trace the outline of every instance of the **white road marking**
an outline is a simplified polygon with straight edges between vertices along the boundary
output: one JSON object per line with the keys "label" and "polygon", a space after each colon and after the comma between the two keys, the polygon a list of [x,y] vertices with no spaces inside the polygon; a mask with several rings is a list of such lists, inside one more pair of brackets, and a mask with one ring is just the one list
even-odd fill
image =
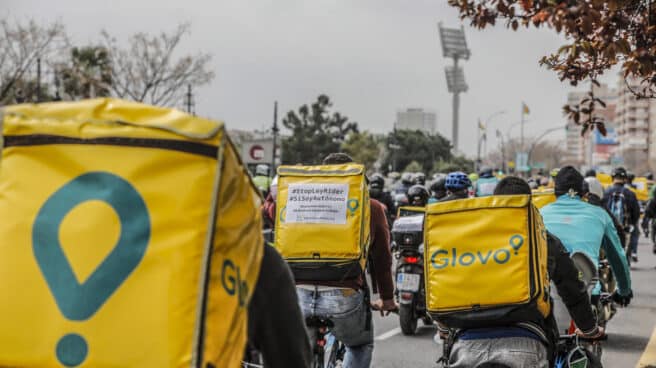
{"label": "white road marking", "polygon": [[385,340],[398,334],[401,333],[401,329],[397,327],[380,335],[374,338],[377,341]]}

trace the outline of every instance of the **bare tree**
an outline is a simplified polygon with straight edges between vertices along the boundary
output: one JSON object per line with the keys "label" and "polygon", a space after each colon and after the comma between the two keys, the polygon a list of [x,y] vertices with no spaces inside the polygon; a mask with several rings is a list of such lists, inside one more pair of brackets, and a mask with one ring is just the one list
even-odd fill
{"label": "bare tree", "polygon": [[189,34],[189,24],[181,24],[171,33],[162,33],[156,36],[143,33],[138,33],[129,37],[129,44],[127,48],[121,48],[115,38],[111,37],[106,31],[102,32],[105,46],[109,51],[111,75],[111,88],[114,94],[120,97],[157,105],[170,105],[180,99],[184,93],[184,87],[189,84],[195,86],[207,84],[214,78],[214,73],[208,69],[211,58],[211,54],[201,53],[194,55],[185,55],[175,60],[174,54],[184,35]]}
{"label": "bare tree", "polygon": [[46,62],[59,52],[68,47],[68,41],[63,24],[58,21],[42,27],[33,20],[24,24],[17,22],[12,22],[4,17],[0,22],[0,105],[10,102],[18,85],[23,84],[30,77],[29,73],[36,65],[38,59],[40,58]]}

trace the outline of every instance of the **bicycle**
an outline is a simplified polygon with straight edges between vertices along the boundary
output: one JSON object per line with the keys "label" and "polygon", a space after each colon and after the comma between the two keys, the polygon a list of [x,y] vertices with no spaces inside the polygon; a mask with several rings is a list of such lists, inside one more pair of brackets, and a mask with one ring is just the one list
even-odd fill
{"label": "bicycle", "polygon": [[315,316],[306,318],[306,324],[310,333],[311,341],[313,341],[313,359],[312,368],[341,368],[343,362],[346,349],[345,345],[335,338],[335,336],[329,331],[334,325],[329,319]]}
{"label": "bicycle", "polygon": [[554,368],[593,368],[602,367],[600,359],[590,349],[595,350],[596,345],[601,345],[601,341],[607,340],[607,334],[599,338],[592,339],[581,337],[575,334],[560,335],[556,350],[556,358],[554,364]]}

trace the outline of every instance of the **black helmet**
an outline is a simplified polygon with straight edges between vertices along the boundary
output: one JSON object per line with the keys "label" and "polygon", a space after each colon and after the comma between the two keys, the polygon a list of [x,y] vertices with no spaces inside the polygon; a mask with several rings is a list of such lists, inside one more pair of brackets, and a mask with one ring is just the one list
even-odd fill
{"label": "black helmet", "polygon": [[413,185],[408,191],[407,197],[410,205],[422,207],[426,205],[428,201],[429,194],[425,187],[421,185]]}
{"label": "black helmet", "polygon": [[406,172],[401,175],[401,179],[400,179],[402,184],[409,185],[413,184],[413,174],[409,172]]}
{"label": "black helmet", "polygon": [[385,184],[385,180],[383,176],[378,173],[374,173],[369,179],[369,188],[372,189],[378,189],[382,190],[383,189]]}
{"label": "black helmet", "polygon": [[441,177],[432,182],[430,186],[431,195],[437,199],[441,199],[442,197],[446,196],[446,179],[445,177]]}
{"label": "black helmet", "polygon": [[586,171],[585,175],[586,179],[588,177],[596,177],[596,171],[594,169],[590,169]]}
{"label": "black helmet", "polygon": [[643,176],[648,180],[652,180],[654,179],[654,175],[650,172],[646,172]]}
{"label": "black helmet", "polygon": [[630,183],[631,182],[635,179],[635,174],[633,172],[629,171],[627,173],[627,179]]}
{"label": "black helmet", "polygon": [[479,177],[482,178],[491,178],[493,175],[493,169],[490,167],[483,167],[480,171],[479,173]]}
{"label": "black helmet", "polygon": [[628,178],[627,177],[627,171],[622,167],[618,167],[614,169],[613,169],[611,173],[611,177],[614,178],[618,177],[624,179]]}

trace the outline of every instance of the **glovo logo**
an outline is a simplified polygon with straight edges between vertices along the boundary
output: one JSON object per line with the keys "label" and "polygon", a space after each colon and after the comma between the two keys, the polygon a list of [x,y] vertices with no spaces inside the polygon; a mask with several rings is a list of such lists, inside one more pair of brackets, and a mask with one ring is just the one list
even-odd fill
{"label": "glovo logo", "polygon": [[359,201],[356,199],[349,199],[347,202],[347,207],[351,216],[354,216],[355,214],[355,210],[356,212],[359,207]]}
{"label": "glovo logo", "polygon": [[517,255],[524,242],[524,238],[520,235],[512,235],[509,240],[509,247],[504,247],[494,250],[470,252],[465,252],[458,255],[457,248],[453,248],[449,251],[444,249],[439,249],[433,252],[430,259],[432,267],[439,270],[448,267],[470,266],[478,262],[482,265],[486,265],[490,262],[494,262],[501,265],[507,263],[513,255]]}
{"label": "glovo logo", "polygon": [[[144,256],[151,237],[151,220],[145,201],[133,186],[123,178],[107,172],[90,172],[77,177],[63,186],[48,198],[39,211],[33,225],[32,234],[33,250],[36,261],[60,311],[65,318],[72,321],[85,321],[92,317],[108,300],[126,280],[139,264]],[[113,249],[84,282],[78,282],[59,240],[59,229],[66,215],[79,205],[91,200],[99,200],[108,204],[117,212],[121,225],[121,232],[117,243]],[[80,365],[88,356],[89,346],[84,337],[76,333],[68,333],[59,339],[55,350],[58,361],[68,368]]]}

